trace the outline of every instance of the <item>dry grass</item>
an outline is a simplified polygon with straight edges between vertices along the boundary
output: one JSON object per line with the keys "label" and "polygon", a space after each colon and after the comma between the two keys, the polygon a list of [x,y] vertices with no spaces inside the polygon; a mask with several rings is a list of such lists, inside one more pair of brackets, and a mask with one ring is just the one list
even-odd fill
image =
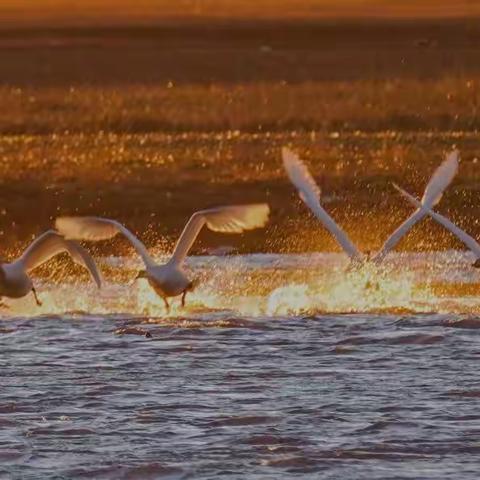
{"label": "dry grass", "polygon": [[[288,143],[303,155],[323,188],[325,206],[365,250],[378,248],[390,231],[412,211],[391,187],[392,180],[420,194],[431,171],[440,162],[445,151],[456,145],[462,149],[463,159],[460,175],[443,199],[440,208],[475,234],[480,233],[478,223],[480,194],[478,160],[479,143],[477,134],[455,133],[433,134],[388,132],[381,134],[298,132],[244,134],[233,132],[217,133],[165,134],[77,134],[21,136],[5,136],[0,141],[0,175],[3,181],[0,195],[3,208],[0,218],[1,242],[6,245],[49,226],[57,214],[97,214],[115,217],[124,221],[151,243],[167,239],[171,242],[183,227],[183,221],[198,207],[230,203],[268,201],[272,206],[272,221],[266,233],[261,231],[240,237],[229,237],[205,233],[196,248],[199,253],[206,238],[209,244],[231,244],[239,246],[242,251],[296,251],[330,249],[337,250],[337,246],[300,203],[281,168],[280,147]],[[417,250],[458,246],[443,230],[428,222],[414,230],[401,247]]]}
{"label": "dry grass", "polygon": [[127,86],[121,89],[89,87],[55,88],[0,88],[0,103],[8,115],[0,115],[0,132],[7,134],[36,134],[72,132],[94,133],[99,131],[121,133],[175,132],[219,132],[228,131],[255,132],[297,130],[356,131],[384,131],[453,130],[472,131],[480,128],[480,76],[421,81],[409,79],[380,81],[332,82],[292,84],[284,83],[204,86],[200,85],[178,86],[171,84],[160,86]]}
{"label": "dry grass", "polygon": [[[200,252],[205,244],[234,244],[242,251],[293,251],[338,249],[333,241],[301,205],[281,167],[279,155],[281,145],[289,144],[304,156],[323,187],[325,206],[363,249],[376,249],[411,210],[391,189],[392,180],[420,193],[431,171],[454,144],[461,149],[463,161],[458,178],[438,207],[476,235],[480,235],[480,210],[479,130],[480,74],[478,31],[460,23],[439,25],[407,24],[380,27],[307,25],[273,26],[243,24],[230,29],[132,30],[110,31],[99,36],[99,31],[30,32],[25,38],[17,33],[0,37],[0,97],[0,246],[23,245],[31,236],[50,226],[56,215],[74,213],[113,216],[127,223],[151,244],[173,241],[189,214],[200,207],[224,203],[268,201],[272,206],[272,220],[269,229],[233,238],[204,232],[195,250]],[[400,247],[414,250],[458,246],[452,238],[429,221],[417,227]],[[432,45],[418,46],[414,40],[424,35]],[[127,244],[118,242],[115,251]]]}

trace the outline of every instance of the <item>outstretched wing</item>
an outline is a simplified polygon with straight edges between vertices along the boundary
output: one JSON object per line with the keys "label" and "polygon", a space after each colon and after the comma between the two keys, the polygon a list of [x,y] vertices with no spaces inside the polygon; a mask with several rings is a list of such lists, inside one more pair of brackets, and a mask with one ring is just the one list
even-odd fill
{"label": "outstretched wing", "polygon": [[90,254],[74,241],[67,240],[52,229],[37,237],[29,246],[15,263],[19,264],[27,271],[32,270],[58,254],[63,252],[67,252],[75,262],[88,270],[92,278],[100,289],[101,285],[101,277],[94,261]]}
{"label": "outstretched wing", "polygon": [[393,249],[401,239],[412,227],[427,215],[427,210],[439,202],[446,188],[452,181],[458,169],[458,151],[452,151],[439,167],[435,171],[427,185],[420,205],[427,209],[419,208],[396,229],[388,238],[378,253],[374,256],[373,261],[378,263],[382,261],[389,251]]}
{"label": "outstretched wing", "polygon": [[458,160],[459,154],[457,149],[449,154],[439,167],[435,171],[427,185],[424,192],[421,203],[428,208],[431,208],[439,202],[445,190],[452,181],[456,174],[458,169]]}
{"label": "outstretched wing", "polygon": [[377,263],[381,262],[390,250],[392,250],[401,239],[413,226],[427,215],[426,210],[418,209],[409,217],[389,236],[387,240],[383,245],[381,249],[372,259],[372,261]]}
{"label": "outstretched wing", "polygon": [[145,246],[136,236],[120,223],[114,220],[103,218],[86,216],[88,217],[60,217],[56,219],[55,225],[58,231],[68,239],[97,241],[111,238],[120,232],[128,239],[142,259],[146,266],[153,265],[154,263]]}
{"label": "outstretched wing", "polygon": [[[443,226],[453,234],[461,241],[475,254],[477,258],[480,258],[480,245],[476,240],[444,216],[430,209],[426,209],[427,213],[436,221]],[[409,202],[418,207],[423,208],[421,202],[397,185],[395,183],[394,186]]]}
{"label": "outstretched wing", "polygon": [[267,222],[270,210],[268,204],[253,204],[249,205],[225,206],[199,211],[193,214],[187,223],[176,245],[170,262],[174,264],[179,264],[183,262],[200,231],[205,224],[211,231],[226,233],[240,233],[247,230],[263,227]]}
{"label": "outstretched wing", "polygon": [[305,165],[297,155],[285,146],[282,150],[283,163],[288,176],[299,192],[300,197],[303,201],[334,237],[350,258],[357,260],[362,258],[362,254],[358,250],[351,241],[345,232],[339,227],[328,213],[323,208],[320,203],[320,189],[313,178]]}

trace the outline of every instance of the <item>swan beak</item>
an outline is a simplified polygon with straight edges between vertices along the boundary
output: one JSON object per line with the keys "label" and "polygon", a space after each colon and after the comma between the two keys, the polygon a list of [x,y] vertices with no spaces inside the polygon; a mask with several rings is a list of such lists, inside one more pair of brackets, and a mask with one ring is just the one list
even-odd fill
{"label": "swan beak", "polygon": [[471,266],[475,268],[480,268],[480,258],[477,258],[474,263],[473,262]]}
{"label": "swan beak", "polygon": [[129,286],[131,287],[135,284],[137,280],[147,278],[147,275],[146,270],[140,270],[137,275],[132,282],[131,282]]}
{"label": "swan beak", "polygon": [[135,280],[147,278],[147,274],[146,270],[140,270],[135,278]]}

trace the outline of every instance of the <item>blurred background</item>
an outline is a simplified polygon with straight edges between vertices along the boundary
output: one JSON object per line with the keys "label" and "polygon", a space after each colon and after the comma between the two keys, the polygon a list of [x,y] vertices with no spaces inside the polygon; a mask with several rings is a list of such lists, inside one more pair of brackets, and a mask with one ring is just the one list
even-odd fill
{"label": "blurred background", "polygon": [[247,18],[252,19],[279,18],[372,17],[426,17],[471,16],[480,12],[480,7],[476,0],[315,0],[136,0],[99,0],[4,0],[0,8],[3,18],[16,23],[31,24],[39,24],[43,22],[50,26],[55,23],[70,24],[99,24],[110,25],[117,22],[124,24],[142,22],[147,24],[166,19],[197,18],[208,16],[212,18]]}
{"label": "blurred background", "polygon": [[[334,242],[299,202],[281,167],[280,147],[288,144],[305,158],[323,189],[325,207],[363,249],[376,249],[411,210],[390,186],[394,180],[418,195],[447,150],[458,146],[463,157],[459,175],[438,207],[472,234],[480,236],[479,207],[480,1],[324,0],[102,0],[3,0],[0,8],[0,244],[8,256],[50,225],[57,214],[94,214],[116,217],[137,232],[148,244],[168,249],[190,214],[198,208],[220,204],[269,201],[274,211],[269,229],[239,237],[227,237],[203,232],[194,252],[205,252],[205,245],[232,245],[240,251],[271,251],[338,250]],[[402,242],[399,249],[424,250],[459,247],[450,235],[428,220],[418,225]],[[129,248],[124,241],[99,246],[104,250]]]}

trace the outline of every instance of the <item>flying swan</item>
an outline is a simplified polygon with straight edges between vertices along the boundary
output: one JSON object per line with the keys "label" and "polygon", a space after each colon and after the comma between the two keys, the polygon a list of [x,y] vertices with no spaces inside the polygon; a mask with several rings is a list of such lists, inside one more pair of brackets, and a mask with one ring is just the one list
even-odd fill
{"label": "flying swan", "polygon": [[445,189],[449,186],[456,174],[458,169],[458,159],[459,155],[457,149],[448,154],[443,162],[435,171],[426,187],[422,198],[420,204],[413,214],[402,223],[390,236],[384,244],[380,251],[373,257],[373,261],[378,263],[383,260],[387,253],[392,250],[405,234],[418,222],[428,215],[433,206],[437,205],[441,199]]}
{"label": "flying swan", "polygon": [[[289,178],[298,191],[301,199],[334,237],[345,252],[350,258],[353,263],[363,262],[367,258],[359,251],[346,234],[335,222],[320,204],[320,189],[305,165],[299,156],[285,146],[282,150],[283,163]],[[444,191],[454,178],[458,168],[458,152],[454,151],[448,155],[444,161],[435,171],[427,185],[419,208],[391,234],[379,252],[373,256],[372,261],[380,263],[386,255],[415,224],[429,214],[430,209],[439,202]]]}
{"label": "flying swan", "polygon": [[355,246],[341,227],[336,224],[336,223],[323,207],[320,203],[321,190],[310,173],[308,169],[299,156],[289,149],[283,146],[282,151],[283,164],[290,180],[297,189],[301,199],[333,236],[353,262],[359,262],[363,260],[364,256]]}
{"label": "flying swan", "polygon": [[444,216],[422,205],[420,201],[400,187],[394,183],[394,187],[411,203],[417,208],[424,209],[428,215],[429,215],[436,221],[443,226],[453,234],[469,248],[475,255],[476,259],[472,266],[476,268],[480,268],[480,244],[472,237]]}
{"label": "flying swan", "polygon": [[123,225],[115,220],[96,217],[59,217],[56,221],[56,227],[60,233],[69,239],[78,240],[90,240],[94,241],[111,238],[120,232],[128,239],[142,259],[146,269],[139,272],[136,278],[146,278],[153,289],[163,300],[167,311],[169,311],[168,298],[182,295],[181,302],[184,307],[187,292],[193,290],[194,284],[187,276],[182,267],[185,259],[196,238],[205,224],[211,231],[226,233],[242,233],[243,231],[263,227],[267,222],[270,210],[268,204],[252,204],[248,205],[226,206],[198,211],[191,216],[176,244],[174,251],[169,261],[162,265],[156,264],[141,241]]}
{"label": "flying swan", "polygon": [[88,270],[92,278],[100,289],[101,285],[101,277],[98,271],[95,263],[91,256],[79,245],[73,241],[67,240],[57,232],[53,230],[49,230],[38,237],[31,243],[19,258],[10,263],[4,263],[0,264],[0,297],[20,298],[32,292],[39,307],[42,304],[37,295],[36,290],[30,277],[29,272],[47,261],[58,254],[63,252],[67,252],[75,262]]}

